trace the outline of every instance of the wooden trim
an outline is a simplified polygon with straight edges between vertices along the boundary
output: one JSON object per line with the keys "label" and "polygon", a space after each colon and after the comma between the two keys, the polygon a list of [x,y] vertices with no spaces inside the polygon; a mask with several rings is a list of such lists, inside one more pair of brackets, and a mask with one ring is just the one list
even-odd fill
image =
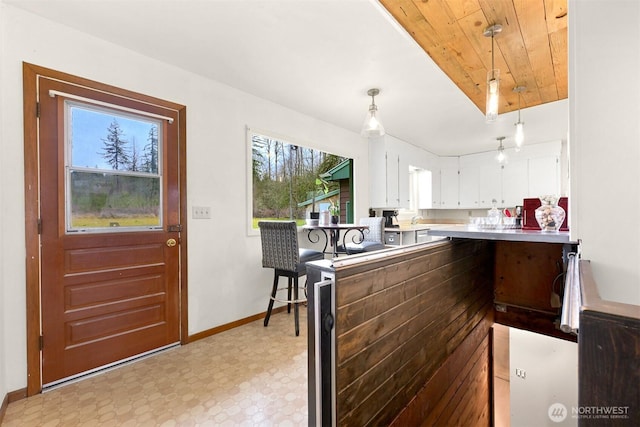
{"label": "wooden trim", "polygon": [[18,401],[27,397],[27,388],[23,388],[7,393],[5,396],[0,407],[0,425],[1,425],[5,415],[9,404]]}
{"label": "wooden trim", "polygon": [[40,281],[39,277],[40,265],[39,237],[38,230],[39,203],[37,117],[37,88],[36,79],[39,69],[31,64],[23,63],[23,110],[24,136],[25,224],[26,270],[26,305],[27,317],[26,321],[27,333],[26,341],[27,347],[27,395],[30,396],[41,392],[41,367],[39,337],[41,333],[40,322],[40,314],[41,310],[39,295]]}
{"label": "wooden trim", "polygon": [[9,400],[8,394],[6,394],[0,406],[0,425],[1,425],[5,415],[8,406]]}
{"label": "wooden trim", "polygon": [[591,264],[589,260],[581,260],[579,264],[580,274],[582,305],[581,311],[595,311],[611,315],[624,317],[636,320],[640,320],[640,311],[637,305],[628,304],[605,300],[600,297],[593,275]]}
{"label": "wooden trim", "polygon": [[76,85],[83,86],[176,111],[179,118],[179,154],[180,217],[183,227],[180,236],[180,322],[181,344],[188,342],[188,297],[187,274],[187,234],[186,230],[187,214],[186,183],[187,172],[186,151],[186,107],[176,103],[43,67],[23,62],[23,105],[24,127],[25,233],[26,260],[27,360],[27,381],[26,396],[40,393],[42,381],[41,374],[40,338],[41,332],[40,321],[41,311],[40,298],[40,280],[39,276],[41,260],[39,244],[40,238],[38,231],[39,203],[37,113],[37,76],[41,75],[60,80]]}
{"label": "wooden trim", "polygon": [[23,399],[27,397],[27,388],[23,388],[7,393],[8,403],[12,403]]}
{"label": "wooden trim", "polygon": [[[191,343],[217,334],[229,330],[233,329],[237,327],[245,325],[254,321],[259,320],[265,317],[266,313],[267,312],[263,312],[244,318],[222,325],[188,336],[187,343]],[[286,310],[286,306],[281,306],[272,310],[272,315]]]}
{"label": "wooden trim", "polygon": [[181,283],[180,294],[181,303],[180,313],[181,330],[180,334],[181,340],[181,344],[185,344],[189,342],[188,330],[188,276],[187,235],[188,212],[187,209],[187,169],[186,130],[187,126],[186,119],[186,107],[182,106],[178,111],[179,129],[179,146],[178,150],[179,160],[180,214],[180,222],[182,226],[182,230],[180,234],[180,267]]}

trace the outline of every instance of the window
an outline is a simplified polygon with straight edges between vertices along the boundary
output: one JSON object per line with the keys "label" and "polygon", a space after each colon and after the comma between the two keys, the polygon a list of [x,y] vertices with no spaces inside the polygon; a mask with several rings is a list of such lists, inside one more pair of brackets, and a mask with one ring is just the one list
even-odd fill
{"label": "window", "polygon": [[158,141],[162,139],[160,121],[152,118],[122,112],[79,102],[66,100],[65,105],[65,137],[66,201],[66,216],[67,232],[94,231],[104,231],[108,228],[118,227],[118,231],[162,228],[162,199],[161,195],[162,155]]}
{"label": "window", "polygon": [[[303,225],[311,212],[319,212],[327,209],[330,204],[340,205],[344,214],[352,208],[351,195],[351,160],[340,156],[292,143],[283,139],[270,136],[260,132],[248,131],[248,138],[251,151],[251,191],[249,203],[251,215],[251,229],[255,231],[259,220],[296,220],[299,225]],[[349,162],[349,174],[339,173],[340,168]]]}

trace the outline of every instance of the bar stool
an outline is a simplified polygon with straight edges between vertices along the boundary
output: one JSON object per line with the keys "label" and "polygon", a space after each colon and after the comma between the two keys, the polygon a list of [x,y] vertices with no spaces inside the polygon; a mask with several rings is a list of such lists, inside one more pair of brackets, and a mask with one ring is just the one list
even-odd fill
{"label": "bar stool", "polygon": [[384,239],[384,225],[385,217],[367,217],[365,218],[360,218],[359,223],[361,225],[367,225],[368,229],[364,231],[363,235],[364,237],[361,243],[346,243],[345,250],[347,254],[354,254],[373,251],[383,249],[385,248]]}
{"label": "bar stool", "polygon": [[[299,298],[299,286],[298,281],[299,277],[306,275],[306,262],[325,259],[323,253],[315,250],[299,248],[298,241],[297,226],[295,221],[259,221],[258,225],[260,229],[262,249],[262,267],[274,269],[274,281],[266,315],[264,321],[264,327],[268,326],[274,302],[275,301],[287,303],[288,312],[290,312],[292,303],[294,307],[295,335],[299,336],[299,304],[306,302],[306,298]],[[282,275],[288,278],[288,287],[278,288],[279,279]],[[276,299],[276,292],[287,289],[287,299]]]}

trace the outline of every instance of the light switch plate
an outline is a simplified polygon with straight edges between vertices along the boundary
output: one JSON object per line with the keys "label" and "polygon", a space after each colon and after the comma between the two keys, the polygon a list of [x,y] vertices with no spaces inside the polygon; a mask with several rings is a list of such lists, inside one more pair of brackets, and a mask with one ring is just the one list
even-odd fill
{"label": "light switch plate", "polygon": [[195,219],[210,219],[211,217],[211,207],[193,206],[192,209],[192,218]]}

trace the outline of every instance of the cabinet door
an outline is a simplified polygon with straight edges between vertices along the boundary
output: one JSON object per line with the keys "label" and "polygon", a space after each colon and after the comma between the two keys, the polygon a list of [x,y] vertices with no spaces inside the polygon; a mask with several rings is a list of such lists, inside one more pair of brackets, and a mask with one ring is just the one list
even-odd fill
{"label": "cabinet door", "polygon": [[400,207],[400,164],[399,155],[391,152],[386,152],[386,197],[387,207]]}
{"label": "cabinet door", "polygon": [[533,198],[545,195],[560,195],[559,160],[557,156],[551,156],[547,157],[529,158],[529,192],[528,197]]}
{"label": "cabinet door", "polygon": [[387,207],[387,192],[386,187],[387,183],[386,174],[386,152],[384,146],[384,140],[381,138],[369,139],[369,173],[370,207],[375,208],[380,208]]}
{"label": "cabinet door", "polygon": [[409,156],[404,153],[398,154],[397,166],[398,170],[397,177],[397,183],[398,201],[396,207],[409,209],[410,205],[410,188],[409,181],[410,177],[409,170],[409,161],[408,163]]}
{"label": "cabinet door", "polygon": [[441,171],[440,175],[441,183],[441,200],[440,207],[444,209],[454,209],[459,207],[459,179],[458,158],[456,157],[441,158]]}
{"label": "cabinet door", "polygon": [[502,173],[502,203],[504,207],[514,207],[523,204],[523,199],[527,197],[529,193],[528,186],[528,163],[526,159],[521,160],[514,160],[503,166]]}
{"label": "cabinet door", "polygon": [[432,194],[432,203],[431,208],[441,208],[441,181],[440,168],[431,171],[431,176],[432,184],[431,188]]}
{"label": "cabinet door", "polygon": [[491,159],[487,161],[480,167],[478,179],[479,187],[479,192],[478,208],[489,208],[493,207],[493,200],[496,200],[497,205],[495,206],[501,207],[504,203],[502,195],[502,165]]}
{"label": "cabinet door", "polygon": [[479,167],[476,165],[468,165],[460,168],[459,181],[459,208],[469,208],[474,209],[478,207],[479,191]]}

